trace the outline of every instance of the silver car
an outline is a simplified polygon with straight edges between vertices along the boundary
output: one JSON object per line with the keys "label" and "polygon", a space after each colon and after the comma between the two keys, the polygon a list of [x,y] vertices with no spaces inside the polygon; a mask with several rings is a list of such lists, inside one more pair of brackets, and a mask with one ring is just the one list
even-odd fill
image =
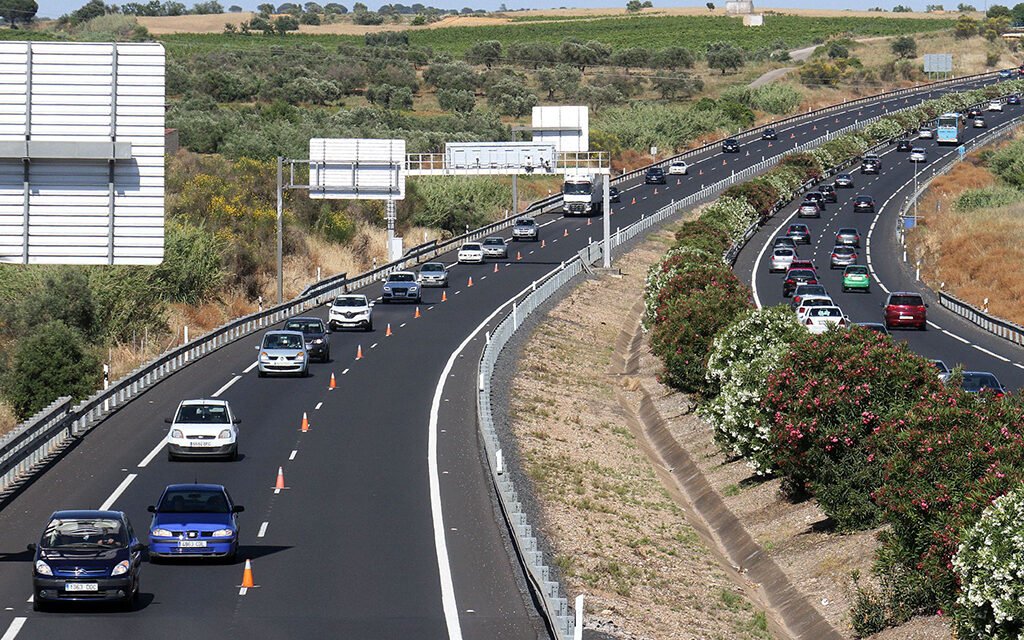
{"label": "silver car", "polygon": [[801,204],[798,210],[798,217],[804,218],[805,217],[811,217],[820,218],[821,211],[819,206],[816,202],[809,200],[804,200]]}
{"label": "silver car", "polygon": [[438,262],[430,262],[424,264],[420,269],[418,273],[418,281],[422,287],[448,287],[449,281],[449,276],[447,268],[445,264]]}
{"label": "silver car", "polygon": [[533,218],[521,218],[515,222],[512,233],[514,241],[526,240],[537,241],[539,236],[539,228],[536,222]]}
{"label": "silver car", "polygon": [[850,228],[840,228],[836,234],[835,244],[859,247],[861,239],[858,230],[855,228]]}
{"label": "silver car", "polygon": [[925,149],[918,147],[914,147],[909,156],[909,161],[914,163],[921,162],[927,162],[927,153]]}
{"label": "silver car", "polygon": [[270,374],[295,374],[305,377],[309,375],[308,366],[309,359],[306,352],[303,333],[296,331],[273,330],[266,333],[263,338],[261,345],[255,348],[259,351],[258,364],[258,377],[264,377]]}
{"label": "silver car", "polygon": [[383,285],[381,301],[386,304],[393,301],[412,301],[418,303],[422,301],[420,288],[418,283],[416,274],[408,271],[399,271],[389,274]]}
{"label": "silver car", "polygon": [[489,258],[508,258],[508,247],[504,239],[500,237],[488,237],[483,240],[482,246],[484,257]]}
{"label": "silver car", "polygon": [[774,249],[769,266],[769,272],[783,272],[787,271],[797,255],[794,249],[781,247]]}
{"label": "silver car", "polygon": [[841,268],[856,264],[857,260],[857,252],[855,248],[847,245],[840,245],[834,247],[831,253],[830,264],[830,269]]}

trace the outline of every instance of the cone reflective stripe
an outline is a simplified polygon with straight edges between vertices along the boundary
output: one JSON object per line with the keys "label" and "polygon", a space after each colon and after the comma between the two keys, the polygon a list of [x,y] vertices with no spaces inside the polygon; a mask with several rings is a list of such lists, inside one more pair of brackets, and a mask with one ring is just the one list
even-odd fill
{"label": "cone reflective stripe", "polygon": [[518,261],[522,259],[521,252],[517,251],[517,253],[516,260]]}
{"label": "cone reflective stripe", "polygon": [[699,169],[699,171],[698,175],[701,175],[702,177],[703,173],[702,169],[703,168]]}
{"label": "cone reflective stripe", "polygon": [[309,429],[309,424],[307,414],[305,411],[303,414],[301,425],[301,431],[306,433]]}
{"label": "cone reflective stripe", "polygon": [[255,586],[252,568],[250,559],[246,559],[243,574],[242,582],[240,586],[244,588],[254,588]]}
{"label": "cone reflective stripe", "polygon": [[421,317],[421,313],[418,305],[415,309],[414,315],[414,319],[419,318]]}
{"label": "cone reflective stripe", "polygon": [[654,195],[657,195],[658,194],[658,190],[656,186],[654,189]]}
{"label": "cone reflective stripe", "polygon": [[392,335],[392,331],[390,323],[388,323],[386,329],[385,337],[389,337]]}
{"label": "cone reflective stripe", "polygon": [[279,467],[275,486],[275,490],[280,490],[286,488],[283,474],[283,467]]}
{"label": "cone reflective stripe", "polygon": [[496,273],[500,270],[499,269],[497,262],[496,264],[495,262],[493,272]]}
{"label": "cone reflective stripe", "polygon": [[677,178],[677,186],[680,186],[681,184],[681,179]]}
{"label": "cone reflective stripe", "polygon": [[545,248],[546,245],[545,240],[542,239],[541,242],[541,247],[542,249]]}
{"label": "cone reflective stripe", "polygon": [[356,360],[359,360],[363,358],[362,350],[360,345],[357,346],[357,351]]}
{"label": "cone reflective stripe", "polygon": [[589,218],[587,218],[587,226],[591,226],[591,219]]}
{"label": "cone reflective stripe", "polygon": [[727,164],[727,160],[723,158],[722,166],[726,166]]}
{"label": "cone reflective stripe", "polygon": [[332,371],[329,384],[329,390],[334,390],[336,387],[336,381],[334,373]]}
{"label": "cone reflective stripe", "polygon": [[636,199],[637,198],[633,197],[631,203],[633,205],[637,204],[636,203]]}

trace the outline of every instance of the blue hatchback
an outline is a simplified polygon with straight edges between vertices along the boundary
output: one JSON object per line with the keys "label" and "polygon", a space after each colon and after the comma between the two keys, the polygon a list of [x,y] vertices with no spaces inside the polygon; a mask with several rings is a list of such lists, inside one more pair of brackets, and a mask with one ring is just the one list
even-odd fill
{"label": "blue hatchback", "polygon": [[214,557],[234,561],[238,546],[238,526],[236,514],[243,511],[244,507],[234,504],[225,488],[214,484],[176,484],[166,487],[157,505],[147,507],[153,515],[149,536],[149,553],[151,560],[166,558],[197,557]]}

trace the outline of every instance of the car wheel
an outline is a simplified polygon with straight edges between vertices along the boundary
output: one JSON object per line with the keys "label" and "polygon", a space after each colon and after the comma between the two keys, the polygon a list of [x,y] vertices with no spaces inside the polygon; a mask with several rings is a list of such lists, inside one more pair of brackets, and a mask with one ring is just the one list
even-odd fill
{"label": "car wheel", "polygon": [[41,601],[37,598],[33,598],[32,609],[36,612],[46,612],[49,608],[48,603]]}
{"label": "car wheel", "polygon": [[372,321],[366,325],[366,331],[373,331],[373,325]]}
{"label": "car wheel", "polygon": [[308,367],[302,371],[301,376],[301,377],[306,378],[310,377],[310,372],[308,368]]}
{"label": "car wheel", "polygon": [[847,291],[848,293],[848,288],[844,286],[843,288],[842,286],[842,292],[846,293]]}
{"label": "car wheel", "polygon": [[919,328],[920,331],[927,331],[927,323],[922,323],[920,327]]}
{"label": "car wheel", "polygon": [[260,378],[264,378],[266,377],[266,373],[264,371],[258,370],[258,377]]}
{"label": "car wheel", "polygon": [[327,363],[331,362],[331,353],[329,347],[325,352],[325,353],[323,361],[325,363]]}
{"label": "car wheel", "polygon": [[238,461],[239,455],[237,444],[236,444],[231,451],[228,456],[228,461]]}

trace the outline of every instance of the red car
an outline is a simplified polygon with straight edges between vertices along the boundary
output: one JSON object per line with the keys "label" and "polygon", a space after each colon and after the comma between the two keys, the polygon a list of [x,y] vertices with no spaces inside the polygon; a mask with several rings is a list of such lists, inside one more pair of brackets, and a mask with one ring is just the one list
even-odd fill
{"label": "red car", "polygon": [[921,330],[927,330],[927,305],[920,294],[909,292],[892,292],[888,296],[883,306],[884,314],[884,322],[887,328],[898,327],[912,327]]}
{"label": "red car", "polygon": [[797,259],[792,261],[789,268],[792,269],[808,269],[814,271],[816,274],[816,267],[812,261],[808,260]]}

